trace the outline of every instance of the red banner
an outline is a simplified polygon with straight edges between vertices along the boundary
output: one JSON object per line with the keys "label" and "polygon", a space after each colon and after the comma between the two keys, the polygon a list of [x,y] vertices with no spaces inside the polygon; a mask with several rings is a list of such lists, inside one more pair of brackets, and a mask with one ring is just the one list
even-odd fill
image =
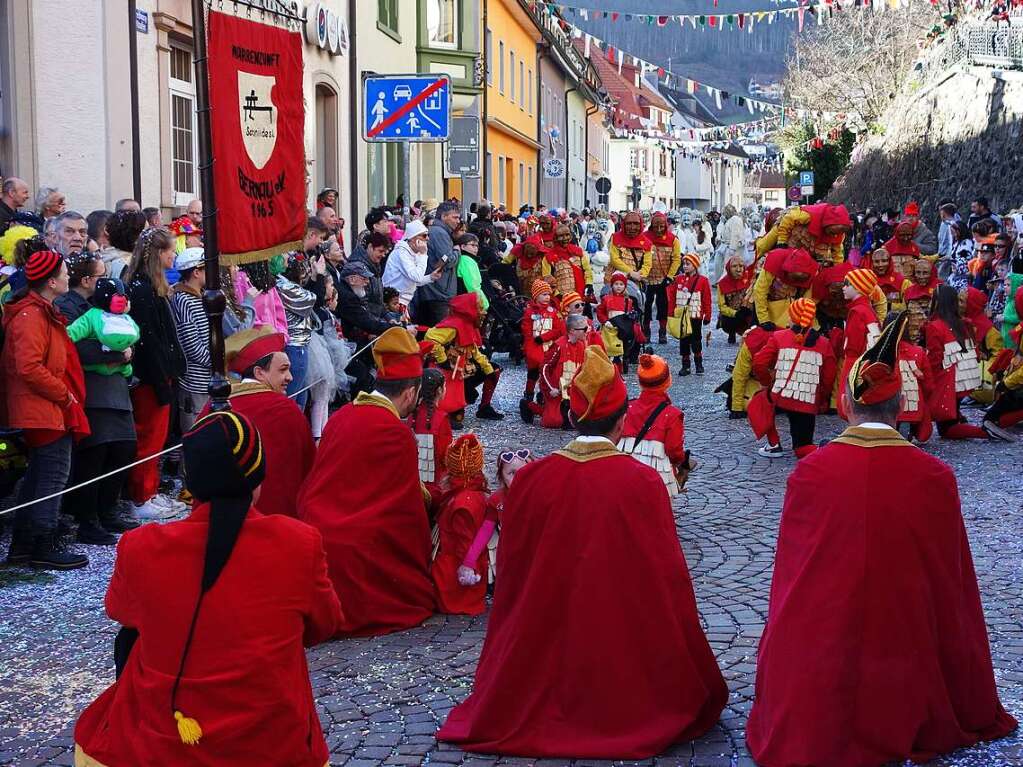
{"label": "red banner", "polygon": [[239,264],[262,260],[301,247],[306,222],[302,43],[299,33],[210,10],[208,24],[208,42],[214,183],[218,245],[224,264]]}

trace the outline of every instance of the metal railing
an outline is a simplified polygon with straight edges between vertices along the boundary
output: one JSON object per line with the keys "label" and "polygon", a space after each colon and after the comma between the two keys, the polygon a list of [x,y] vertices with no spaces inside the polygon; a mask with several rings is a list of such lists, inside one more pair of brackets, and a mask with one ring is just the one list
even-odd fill
{"label": "metal railing", "polygon": [[919,82],[928,82],[957,65],[971,65],[1005,69],[1023,69],[1023,19],[1015,16],[1008,21],[976,23],[962,22],[948,31],[944,39],[936,46],[924,54],[914,65],[915,79]]}

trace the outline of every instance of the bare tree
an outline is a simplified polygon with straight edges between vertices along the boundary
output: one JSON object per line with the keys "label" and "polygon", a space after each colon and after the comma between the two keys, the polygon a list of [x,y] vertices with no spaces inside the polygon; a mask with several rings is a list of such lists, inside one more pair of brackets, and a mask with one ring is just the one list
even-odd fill
{"label": "bare tree", "polygon": [[875,6],[871,8],[850,8],[835,13],[819,25],[811,21],[805,31],[796,37],[794,48],[788,58],[785,84],[787,97],[790,103],[815,111],[842,112],[857,111],[868,125],[876,121],[887,108],[901,87],[919,53],[919,46],[927,33],[940,18],[938,11],[925,0],[911,1],[909,6],[897,9]]}

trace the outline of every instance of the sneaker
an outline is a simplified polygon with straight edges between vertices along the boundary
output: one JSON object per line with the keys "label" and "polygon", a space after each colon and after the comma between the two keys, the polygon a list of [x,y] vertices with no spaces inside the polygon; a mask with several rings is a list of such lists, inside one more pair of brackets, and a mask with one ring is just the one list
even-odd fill
{"label": "sneaker", "polygon": [[161,520],[169,518],[175,515],[174,511],[166,507],[156,505],[152,499],[146,503],[134,506],[133,513],[136,518],[140,520]]}
{"label": "sneaker", "polygon": [[32,567],[51,570],[68,570],[81,568],[87,566],[89,562],[88,557],[78,553],[69,548],[62,547],[57,543],[55,534],[51,533],[36,538],[29,563]]}
{"label": "sneaker", "polygon": [[982,429],[993,439],[1008,442],[1016,442],[1017,440],[1013,434],[993,421],[988,420],[984,420],[981,425]]}
{"label": "sneaker", "polygon": [[115,545],[117,541],[116,537],[101,526],[98,522],[92,521],[86,521],[79,524],[77,535],[77,542],[89,545]]}
{"label": "sneaker", "polygon": [[476,412],[476,416],[478,419],[491,420],[503,420],[505,415],[498,411],[490,404],[478,406]]}
{"label": "sneaker", "polygon": [[176,514],[188,511],[189,505],[177,500],[169,495],[157,494],[150,502],[160,507],[171,509]]}
{"label": "sneaker", "polygon": [[784,449],[779,445],[775,446],[766,445],[759,448],[757,452],[760,456],[772,459],[784,457]]}

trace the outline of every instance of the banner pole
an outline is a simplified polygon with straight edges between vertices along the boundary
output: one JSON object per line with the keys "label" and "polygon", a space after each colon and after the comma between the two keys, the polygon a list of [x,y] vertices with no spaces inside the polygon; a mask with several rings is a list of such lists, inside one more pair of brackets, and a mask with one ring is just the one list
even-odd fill
{"label": "banner pole", "polygon": [[198,157],[200,176],[200,190],[203,207],[203,238],[206,262],[206,286],[202,300],[209,322],[209,335],[212,373],[208,390],[211,398],[210,411],[230,409],[229,398],[231,387],[225,376],[226,367],[223,328],[223,318],[226,306],[226,299],[221,287],[220,272],[220,258],[217,236],[217,212],[213,178],[213,166],[206,24],[204,0],[191,0],[195,57],[194,61],[198,131]]}

